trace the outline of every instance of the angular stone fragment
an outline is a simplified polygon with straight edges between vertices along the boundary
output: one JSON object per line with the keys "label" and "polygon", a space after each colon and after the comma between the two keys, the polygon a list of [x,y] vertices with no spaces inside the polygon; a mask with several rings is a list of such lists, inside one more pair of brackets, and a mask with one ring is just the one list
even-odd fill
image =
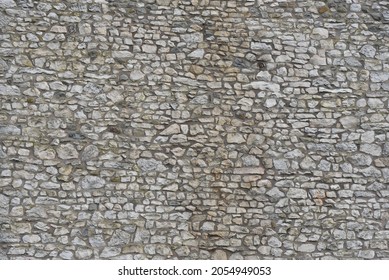
{"label": "angular stone fragment", "polygon": [[302,244],[297,247],[297,251],[307,253],[311,253],[315,251],[316,247],[314,244]]}
{"label": "angular stone fragment", "polygon": [[306,199],[307,197],[307,191],[303,189],[295,188],[290,188],[287,193],[286,196],[290,198],[299,199]]}
{"label": "angular stone fragment", "polygon": [[58,147],[57,150],[58,157],[61,159],[71,159],[78,158],[78,153],[74,146],[72,144],[68,143],[69,144],[63,144]]}
{"label": "angular stone fragment", "polygon": [[2,59],[0,57],[0,75],[6,72],[9,68],[8,64]]}
{"label": "angular stone fragment", "polygon": [[84,148],[84,149],[81,153],[81,157],[80,155],[81,160],[86,161],[88,161],[93,159],[97,157],[98,157],[99,153],[99,149],[94,145],[89,145]]}
{"label": "angular stone fragment", "polygon": [[372,159],[369,155],[357,153],[352,155],[349,158],[350,162],[354,165],[359,166],[370,166],[371,162],[372,164]]}
{"label": "angular stone fragment", "polygon": [[251,134],[248,136],[247,143],[249,145],[260,145],[264,143],[265,139],[265,137],[263,135],[259,134]]}
{"label": "angular stone fragment", "polygon": [[329,37],[329,33],[327,29],[318,27],[319,28],[313,28],[311,36],[314,39],[318,40],[323,39],[327,39]]}
{"label": "angular stone fragment", "polygon": [[143,52],[147,53],[152,54],[157,52],[157,46],[153,45],[143,45],[142,48]]}
{"label": "angular stone fragment", "polygon": [[249,155],[242,157],[242,160],[243,166],[259,166],[260,164],[260,162],[258,158],[254,156],[250,155]]}
{"label": "angular stone fragment", "polygon": [[144,172],[157,171],[161,172],[166,170],[166,168],[161,162],[154,159],[142,159],[144,158],[137,160],[137,163],[140,169]]}
{"label": "angular stone fragment", "polygon": [[235,133],[230,133],[228,134],[227,135],[227,143],[238,144],[240,144],[246,142],[246,141],[241,134]]}
{"label": "angular stone fragment", "polygon": [[363,175],[367,177],[371,177],[380,178],[382,175],[380,170],[373,166],[369,166],[369,167],[362,169],[360,171]]}
{"label": "angular stone fragment", "polygon": [[136,81],[144,79],[145,75],[145,74],[138,70],[134,70],[136,71],[132,71],[130,74],[130,79],[134,81]]}
{"label": "angular stone fragment", "polygon": [[172,124],[161,132],[160,135],[167,135],[180,134],[181,132],[180,126],[177,124]]}
{"label": "angular stone fragment", "polygon": [[389,73],[385,72],[381,72],[373,71],[370,73],[371,81],[374,82],[384,82],[388,80],[389,78]]}
{"label": "angular stone fragment", "polygon": [[362,250],[358,252],[358,256],[359,258],[368,259],[373,259],[375,255],[375,254],[374,250]]}
{"label": "angular stone fragment", "polygon": [[204,49],[198,49],[196,50],[195,50],[188,55],[189,58],[193,58],[197,59],[199,58],[203,58],[203,57],[205,53]]}
{"label": "angular stone fragment", "polygon": [[20,242],[20,236],[4,230],[0,231],[0,244],[9,243],[16,243]]}
{"label": "angular stone fragment", "polygon": [[233,174],[245,175],[246,174],[260,174],[260,175],[264,174],[265,171],[263,167],[244,167],[242,168],[236,168],[233,170]]}
{"label": "angular stone fragment", "polygon": [[313,55],[311,59],[310,58],[310,62],[314,65],[318,65],[322,66],[327,64],[326,59],[327,58],[317,55]]}
{"label": "angular stone fragment", "polygon": [[78,259],[80,259],[85,260],[83,259],[88,259],[93,255],[93,251],[90,249],[77,249],[76,254],[76,258]]}
{"label": "angular stone fragment", "polygon": [[301,162],[300,165],[302,169],[309,170],[315,170],[316,166],[316,165],[315,161],[310,157],[309,156],[305,157]]}
{"label": "angular stone fragment", "polygon": [[105,247],[100,255],[101,258],[110,258],[119,255],[121,252],[121,248],[119,247]]}
{"label": "angular stone fragment", "polygon": [[319,92],[322,93],[328,93],[339,94],[348,93],[352,93],[352,89],[344,88],[336,88],[332,89],[323,87],[319,87]]}
{"label": "angular stone fragment", "polygon": [[128,51],[113,51],[112,53],[112,57],[117,59],[120,60],[127,60],[133,57],[134,56],[133,53],[132,53]]}
{"label": "angular stone fragment", "polygon": [[18,127],[14,125],[0,125],[0,138],[3,137],[9,136],[13,136],[20,135],[21,133],[21,129]]}
{"label": "angular stone fragment", "polygon": [[58,189],[60,188],[60,184],[52,182],[42,182],[41,185],[42,188],[47,189]]}
{"label": "angular stone fragment", "polygon": [[371,45],[367,45],[369,44],[362,46],[361,50],[360,48],[360,53],[366,57],[370,58],[374,58],[374,57],[376,53],[376,49]]}
{"label": "angular stone fragment", "polygon": [[278,199],[286,196],[285,195],[285,194],[278,189],[280,188],[274,187],[265,193],[267,194],[267,195],[273,198]]}
{"label": "angular stone fragment", "polygon": [[104,187],[106,182],[105,181],[104,179],[100,178],[101,177],[87,175],[82,179],[81,180],[79,184],[82,189],[96,189]]}
{"label": "angular stone fragment", "polygon": [[106,246],[106,244],[104,240],[103,236],[99,235],[95,235],[90,237],[89,238],[89,243],[92,247],[93,248],[101,248]]}
{"label": "angular stone fragment", "polygon": [[273,236],[269,238],[268,243],[269,246],[275,248],[280,248],[282,246],[282,242],[277,238]]}
{"label": "angular stone fragment", "polygon": [[15,1],[11,0],[0,0],[0,8],[5,9],[9,8],[16,7],[16,5]]}
{"label": "angular stone fragment", "polygon": [[374,156],[381,156],[382,152],[382,148],[379,145],[375,144],[362,144],[360,147],[360,151],[371,155]]}
{"label": "angular stone fragment", "polygon": [[273,48],[269,45],[265,43],[257,42],[252,42],[251,45],[251,49],[256,50],[267,51],[271,51],[272,49]]}
{"label": "angular stone fragment", "polygon": [[280,85],[275,83],[260,81],[254,81],[256,82],[251,82],[251,84],[250,84],[253,89],[258,89],[264,91],[279,92],[280,90]]}
{"label": "angular stone fragment", "polygon": [[109,246],[121,246],[129,244],[131,240],[132,235],[122,230],[116,230],[112,236],[108,243]]}
{"label": "angular stone fragment", "polygon": [[38,145],[40,146],[34,146],[34,154],[40,159],[44,160],[48,160],[55,159],[56,155],[55,149],[50,146],[44,146]]}
{"label": "angular stone fragment", "polygon": [[6,217],[9,213],[9,205],[10,201],[9,197],[4,195],[0,193],[0,216]]}
{"label": "angular stone fragment", "polygon": [[345,129],[353,129],[357,127],[359,125],[360,121],[358,118],[351,116],[345,116],[340,119],[340,122]]}
{"label": "angular stone fragment", "polygon": [[213,254],[212,253],[211,259],[216,260],[227,260],[227,255],[225,251],[217,249]]}
{"label": "angular stone fragment", "polygon": [[274,168],[278,170],[287,170],[290,166],[290,164],[288,160],[286,159],[274,159],[273,162]]}
{"label": "angular stone fragment", "polygon": [[182,35],[181,36],[184,41],[189,44],[202,42],[203,40],[203,34],[198,32],[196,33],[190,33]]}
{"label": "angular stone fragment", "polygon": [[347,65],[354,67],[361,67],[363,66],[361,62],[355,58],[353,57],[349,57],[345,58],[345,61]]}

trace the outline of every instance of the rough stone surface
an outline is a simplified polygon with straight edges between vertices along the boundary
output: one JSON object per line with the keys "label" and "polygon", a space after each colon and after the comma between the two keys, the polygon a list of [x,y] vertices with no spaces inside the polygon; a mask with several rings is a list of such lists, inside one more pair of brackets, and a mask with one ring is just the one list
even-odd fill
{"label": "rough stone surface", "polygon": [[389,46],[387,1],[360,0],[340,1],[233,0],[57,1],[0,0],[0,259],[363,259],[387,259],[389,232],[389,116]]}

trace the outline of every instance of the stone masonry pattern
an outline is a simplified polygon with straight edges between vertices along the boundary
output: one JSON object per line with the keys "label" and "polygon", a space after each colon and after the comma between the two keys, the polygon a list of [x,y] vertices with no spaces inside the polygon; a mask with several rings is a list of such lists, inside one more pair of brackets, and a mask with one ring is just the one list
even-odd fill
{"label": "stone masonry pattern", "polygon": [[0,0],[0,259],[355,259],[389,259],[389,2],[368,0],[124,0],[43,1],[21,0]]}

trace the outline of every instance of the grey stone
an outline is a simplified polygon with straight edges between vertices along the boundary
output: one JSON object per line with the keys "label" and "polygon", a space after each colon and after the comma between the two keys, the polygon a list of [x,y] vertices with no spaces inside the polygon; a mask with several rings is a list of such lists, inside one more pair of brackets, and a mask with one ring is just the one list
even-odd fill
{"label": "grey stone", "polygon": [[0,215],[7,216],[9,212],[9,205],[10,201],[9,197],[6,196],[2,194],[0,194]]}
{"label": "grey stone", "polygon": [[319,28],[313,28],[311,36],[314,39],[318,40],[323,39],[327,39],[329,37],[329,33],[327,29],[318,27]]}
{"label": "grey stone", "polygon": [[140,169],[144,172],[157,171],[161,172],[165,170],[166,170],[166,168],[161,162],[154,159],[142,159],[144,158],[137,160],[137,163]]}
{"label": "grey stone", "polygon": [[257,89],[265,91],[278,92],[280,91],[280,85],[279,85],[275,83],[266,82],[260,81],[254,81],[256,82],[251,82],[251,86],[253,89]]}
{"label": "grey stone", "polygon": [[74,257],[74,256],[73,252],[69,251],[64,251],[59,254],[59,255],[62,259],[69,260],[73,259]]}
{"label": "grey stone", "polygon": [[108,243],[108,246],[121,246],[129,244],[131,240],[132,236],[132,235],[122,230],[116,230],[112,236]]}
{"label": "grey stone", "polygon": [[106,244],[104,240],[103,236],[99,235],[97,235],[89,237],[89,243],[92,247],[93,248],[101,248],[106,246]]}
{"label": "grey stone", "polygon": [[388,80],[389,78],[389,73],[383,72],[379,72],[373,71],[370,73],[371,79],[371,81],[374,82],[384,82]]}
{"label": "grey stone", "polygon": [[372,162],[372,158],[369,156],[364,154],[356,153],[349,157],[350,162],[355,165],[358,166],[370,166],[370,165]]}
{"label": "grey stone", "polygon": [[24,235],[22,239],[23,242],[26,243],[37,243],[41,241],[41,237],[39,235],[33,234],[31,235]]}
{"label": "grey stone", "polygon": [[251,134],[248,136],[247,143],[249,145],[262,145],[264,143],[265,139],[266,138],[262,135],[258,134]]}
{"label": "grey stone", "polygon": [[203,41],[203,35],[202,33],[196,32],[197,33],[192,33],[181,35],[181,36],[183,40],[184,41],[189,44],[198,43]]}
{"label": "grey stone", "polygon": [[55,159],[56,155],[55,149],[49,146],[45,146],[37,145],[39,146],[34,146],[34,153],[39,159],[46,160],[50,160]]}
{"label": "grey stone", "polygon": [[91,258],[93,254],[93,251],[90,249],[77,249],[76,252],[76,258],[78,259],[82,259],[82,260]]}
{"label": "grey stone", "polygon": [[9,136],[13,136],[20,135],[21,133],[21,129],[18,127],[14,125],[0,125],[0,137],[3,137],[9,135]]}
{"label": "grey stone", "polygon": [[89,145],[85,147],[83,151],[82,151],[80,156],[81,160],[85,161],[89,161],[97,157],[98,157],[99,153],[99,149],[94,145]]}
{"label": "grey stone", "polygon": [[268,243],[269,246],[275,248],[280,248],[282,246],[282,242],[277,238],[273,236],[269,238]]}
{"label": "grey stone", "polygon": [[241,134],[233,133],[235,134],[227,134],[227,143],[236,144],[241,144],[245,142],[246,142],[246,141]]}
{"label": "grey stone", "polygon": [[358,148],[354,143],[350,142],[342,142],[335,145],[335,146],[337,150],[345,152],[354,152],[358,150]]}
{"label": "grey stone", "polygon": [[265,43],[257,42],[252,42],[251,45],[251,49],[256,50],[267,51],[271,51],[272,49],[273,48],[269,45]]}
{"label": "grey stone", "polygon": [[16,7],[16,5],[15,1],[11,0],[0,0],[0,8],[5,9],[9,8]]}
{"label": "grey stone", "polygon": [[354,67],[361,67],[363,66],[361,62],[355,58],[353,57],[349,57],[345,58],[345,61],[347,65]]}
{"label": "grey stone", "polygon": [[73,144],[67,143],[69,144],[64,144],[59,146],[57,149],[57,153],[59,158],[64,159],[73,159],[78,158],[78,153]]}
{"label": "grey stone", "polygon": [[278,170],[287,170],[290,166],[290,164],[288,160],[284,159],[274,159],[273,162],[274,168]]}
{"label": "grey stone", "polygon": [[96,84],[91,82],[90,82],[86,84],[83,89],[84,92],[90,94],[96,95],[100,93],[101,93],[102,89],[102,86]]}
{"label": "grey stone", "polygon": [[0,231],[0,243],[4,244],[5,243],[19,243],[20,241],[20,236],[9,232],[4,231]]}
{"label": "grey stone", "polygon": [[79,184],[82,189],[96,189],[103,188],[105,185],[105,180],[101,178],[100,177],[87,175],[82,179],[81,180]]}
{"label": "grey stone", "polygon": [[313,244],[300,244],[302,245],[297,246],[297,250],[298,252],[311,253],[315,251],[316,250],[316,246]]}
{"label": "grey stone", "polygon": [[212,255],[211,254],[211,259],[216,260],[227,260],[228,256],[227,258],[227,253],[225,251],[217,249],[217,251],[216,249]]}
{"label": "grey stone", "polygon": [[273,198],[278,199],[286,196],[285,195],[285,194],[278,189],[277,187],[273,187],[273,188],[266,192],[267,195]]}
{"label": "grey stone", "polygon": [[360,50],[360,53],[366,57],[370,58],[374,58],[376,53],[376,49],[371,45],[365,44],[367,45],[362,46]]}
{"label": "grey stone", "polygon": [[143,44],[142,49],[143,52],[152,54],[157,52],[157,46],[153,45],[144,45]]}
{"label": "grey stone", "polygon": [[290,198],[297,199],[306,199],[307,197],[307,191],[303,189],[295,188],[290,188],[287,193],[286,196]]}
{"label": "grey stone", "polygon": [[113,51],[112,53],[112,57],[121,61],[125,61],[133,57],[135,55],[129,51]]}
{"label": "grey stone", "polygon": [[205,53],[204,49],[199,49],[192,51],[188,56],[189,58],[200,59],[198,58],[203,58],[203,57]]}
{"label": "grey stone", "polygon": [[136,81],[143,80],[145,76],[145,74],[138,70],[134,70],[136,71],[132,71],[130,75],[130,79],[134,81]]}
{"label": "grey stone", "polygon": [[345,116],[347,117],[342,117],[340,120],[340,122],[345,129],[354,129],[358,126],[360,122],[358,118],[351,116]]}
{"label": "grey stone", "polygon": [[172,124],[161,132],[160,135],[167,135],[180,134],[181,132],[180,126],[177,124]]}
{"label": "grey stone", "polygon": [[369,177],[373,177],[380,178],[382,175],[380,170],[372,166],[365,168],[360,170],[361,173],[365,176]]}
{"label": "grey stone", "polygon": [[2,74],[6,72],[7,72],[7,71],[9,68],[8,64],[4,60],[0,58],[0,74]]}
{"label": "grey stone", "polygon": [[314,160],[310,157],[306,157],[301,161],[300,165],[302,169],[311,170],[315,170],[316,166],[316,164]]}
{"label": "grey stone", "polygon": [[249,167],[247,166],[259,166],[260,164],[260,162],[258,158],[254,156],[250,155],[248,155],[243,157],[242,156],[242,160],[243,166]]}
{"label": "grey stone", "polygon": [[358,256],[359,258],[368,259],[373,259],[375,255],[375,252],[372,250],[361,250],[360,252],[359,250]]}
{"label": "grey stone", "polygon": [[362,144],[360,147],[360,151],[371,155],[374,156],[380,156],[382,153],[382,149],[379,145],[375,144]]}

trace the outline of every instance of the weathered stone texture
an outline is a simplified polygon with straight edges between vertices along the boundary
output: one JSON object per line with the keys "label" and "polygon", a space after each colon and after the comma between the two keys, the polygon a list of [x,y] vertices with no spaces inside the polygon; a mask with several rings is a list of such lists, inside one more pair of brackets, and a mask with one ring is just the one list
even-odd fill
{"label": "weathered stone texture", "polygon": [[240,259],[379,259],[388,258],[389,220],[389,67],[388,6],[385,1],[360,0],[346,1],[225,0],[69,1],[22,1],[0,0],[0,245],[1,259]]}

